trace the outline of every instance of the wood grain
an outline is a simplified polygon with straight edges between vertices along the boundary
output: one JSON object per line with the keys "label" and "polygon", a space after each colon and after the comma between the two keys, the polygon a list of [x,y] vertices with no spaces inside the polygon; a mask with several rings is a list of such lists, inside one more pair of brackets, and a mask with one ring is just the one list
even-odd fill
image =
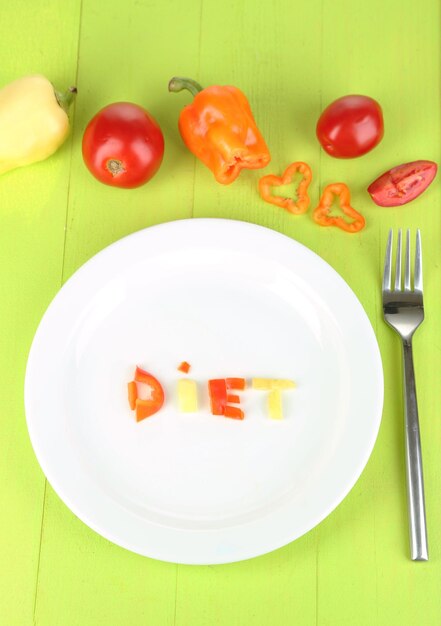
{"label": "wood grain", "polygon": [[[73,133],[67,144],[48,161],[6,175],[1,178],[0,285],[2,291],[0,463],[0,493],[3,505],[0,526],[0,624],[16,626],[142,626],[391,626],[438,626],[441,622],[441,510],[439,448],[441,425],[437,404],[438,374],[441,370],[440,279],[441,196],[438,178],[425,194],[407,207],[383,210],[371,203],[365,187],[381,172],[399,163],[422,158],[441,162],[440,69],[440,7],[437,1],[389,3],[378,0],[312,0],[300,4],[282,0],[272,2],[196,0],[185,5],[174,0],[107,0],[105,7],[99,0],[35,0],[2,5],[0,48],[2,52],[2,84],[27,73],[42,72],[61,87],[77,79],[79,94],[73,118]],[[118,238],[154,223],[191,217],[215,216],[255,222],[282,232],[313,249],[342,275],[360,299],[376,331],[382,354],[385,380],[384,416],[376,446],[363,474],[343,503],[312,532],[276,552],[242,563],[208,567],[178,566],[136,556],[104,540],[78,520],[45,482],[31,449],[24,420],[22,389],[28,349],[40,317],[62,283],[88,258]],[[189,75],[204,84],[235,84],[245,92],[274,158],[264,173],[280,173],[294,160],[305,160],[313,167],[312,201],[314,206],[324,185],[342,180],[351,187],[354,206],[366,216],[367,228],[357,236],[316,226],[308,214],[298,218],[260,200],[256,190],[261,172],[244,172],[232,186],[224,187],[184,148],[177,129],[177,118],[189,95],[167,93],[167,81],[174,75]],[[431,561],[426,564],[409,562],[404,474],[400,344],[382,319],[379,286],[387,231],[390,227],[421,228],[423,237],[426,319],[414,340],[425,471]],[[88,174],[81,157],[81,136],[88,121],[99,108],[118,99],[141,103],[156,117],[164,132],[167,151],[159,174],[144,188],[127,191],[102,186]],[[315,138],[315,124],[320,111],[335,98],[348,93],[365,93],[378,99],[383,107],[387,129],[381,145],[360,160],[334,160],[322,152]]]}
{"label": "wood grain", "polygon": [[[70,139],[59,152],[46,162],[3,175],[0,187],[1,227],[0,232],[1,261],[0,265],[1,315],[0,404],[1,408],[0,431],[0,494],[2,505],[0,526],[0,623],[10,626],[32,625],[36,594],[43,515],[45,480],[32,451],[26,428],[23,404],[23,384],[27,355],[33,335],[42,314],[61,284],[65,216],[68,191],[71,144]],[[20,76],[42,72],[61,89],[75,82],[79,25],[79,3],[65,3],[61,0],[31,3],[24,1],[2,4],[0,27],[0,43],[2,54],[1,82],[6,83]]]}

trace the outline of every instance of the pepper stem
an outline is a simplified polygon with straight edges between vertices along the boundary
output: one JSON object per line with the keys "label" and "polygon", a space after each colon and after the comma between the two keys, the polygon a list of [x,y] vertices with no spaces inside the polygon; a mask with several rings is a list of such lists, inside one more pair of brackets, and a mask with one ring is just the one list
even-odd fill
{"label": "pepper stem", "polygon": [[180,77],[174,77],[169,81],[168,88],[169,92],[179,92],[186,89],[195,97],[199,92],[203,90],[203,87],[198,83],[192,79],[188,78]]}
{"label": "pepper stem", "polygon": [[74,86],[68,88],[68,90],[64,92],[60,92],[55,89],[55,96],[60,107],[67,113],[68,113],[70,107],[77,93],[77,88]]}

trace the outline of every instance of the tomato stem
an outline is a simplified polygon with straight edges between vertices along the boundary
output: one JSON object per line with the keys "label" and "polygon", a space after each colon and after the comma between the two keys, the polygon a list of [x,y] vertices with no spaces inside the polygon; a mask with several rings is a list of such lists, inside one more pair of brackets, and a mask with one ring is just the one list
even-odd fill
{"label": "tomato stem", "polygon": [[168,87],[168,91],[176,93],[186,89],[195,97],[199,92],[203,90],[203,87],[198,83],[192,79],[188,78],[180,77],[173,77],[169,82]]}
{"label": "tomato stem", "polygon": [[106,162],[106,167],[113,177],[125,171],[125,169],[121,161],[117,159],[111,159]]}
{"label": "tomato stem", "polygon": [[67,113],[68,113],[70,107],[77,93],[77,89],[75,86],[71,86],[64,92],[60,92],[55,89],[55,96],[60,107]]}

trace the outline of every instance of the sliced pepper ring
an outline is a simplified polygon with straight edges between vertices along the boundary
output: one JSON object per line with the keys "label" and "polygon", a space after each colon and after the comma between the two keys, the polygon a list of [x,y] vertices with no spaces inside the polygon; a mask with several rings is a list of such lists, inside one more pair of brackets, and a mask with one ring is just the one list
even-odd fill
{"label": "sliced pepper ring", "polygon": [[[305,213],[309,207],[310,201],[307,191],[312,179],[312,172],[310,167],[304,162],[293,162],[287,168],[281,177],[272,174],[264,176],[259,180],[259,192],[262,199],[269,203],[273,204],[282,208],[293,214],[297,215]],[[298,186],[297,193],[297,200],[287,197],[272,195],[272,188],[290,184],[297,172],[301,173],[303,177]]]}
{"label": "sliced pepper ring", "polygon": [[[365,218],[350,205],[350,192],[346,184],[342,183],[334,183],[326,186],[323,192],[318,205],[314,210],[313,214],[313,218],[316,223],[322,226],[335,226],[347,232],[353,233],[358,232],[364,228],[365,224]],[[353,222],[348,222],[341,216],[329,216],[334,197],[338,197],[339,201],[339,205],[344,214],[353,219]]]}

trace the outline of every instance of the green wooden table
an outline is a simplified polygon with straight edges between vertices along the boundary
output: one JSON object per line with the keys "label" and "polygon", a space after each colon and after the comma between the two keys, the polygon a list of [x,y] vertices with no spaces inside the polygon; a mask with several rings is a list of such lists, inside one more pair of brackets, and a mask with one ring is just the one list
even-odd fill
{"label": "green wooden table", "polygon": [[[441,623],[441,505],[439,375],[441,368],[440,279],[441,247],[441,196],[439,179],[420,199],[400,209],[382,209],[372,204],[364,189],[375,176],[397,163],[423,158],[441,162],[440,51],[440,6],[436,0],[389,2],[382,0],[235,1],[111,0],[17,0],[2,4],[0,25],[1,85],[29,73],[44,73],[59,87],[77,84],[79,94],[72,116],[73,132],[64,147],[48,161],[4,175],[0,180],[1,396],[0,445],[0,623],[5,626],[167,626],[327,625],[332,626],[400,625],[437,626]],[[159,562],[127,552],[95,534],[72,514],[47,483],[37,463],[28,438],[23,405],[23,381],[28,351],[40,318],[61,285],[84,262],[112,241],[152,224],[181,218],[222,216],[258,223],[289,235],[318,253],[344,277],[364,305],[376,332],[384,361],[385,405],[379,437],[367,467],[348,497],[322,524],[292,544],[257,559],[230,565],[192,567]],[[325,184],[344,179],[353,190],[353,204],[365,214],[368,226],[359,236],[317,227],[309,217],[296,218],[261,201],[255,189],[260,172],[247,172],[228,188],[216,184],[211,175],[184,147],[177,130],[177,116],[187,97],[167,94],[167,79],[176,74],[192,76],[203,84],[235,84],[245,91],[274,158],[269,170],[280,173],[291,160],[309,161],[314,171],[313,200]],[[379,279],[387,230],[399,226],[423,229],[426,320],[416,336],[416,364],[422,432],[431,561],[416,564],[409,560],[404,473],[400,348],[398,339],[383,323],[380,308]],[[87,173],[81,157],[81,137],[88,120],[101,106],[122,99],[144,104],[162,125],[166,141],[165,160],[159,173],[147,186],[126,192],[101,185]],[[346,93],[367,93],[382,102],[387,130],[381,146],[360,160],[334,160],[321,151],[314,135],[316,118],[327,103]]]}

